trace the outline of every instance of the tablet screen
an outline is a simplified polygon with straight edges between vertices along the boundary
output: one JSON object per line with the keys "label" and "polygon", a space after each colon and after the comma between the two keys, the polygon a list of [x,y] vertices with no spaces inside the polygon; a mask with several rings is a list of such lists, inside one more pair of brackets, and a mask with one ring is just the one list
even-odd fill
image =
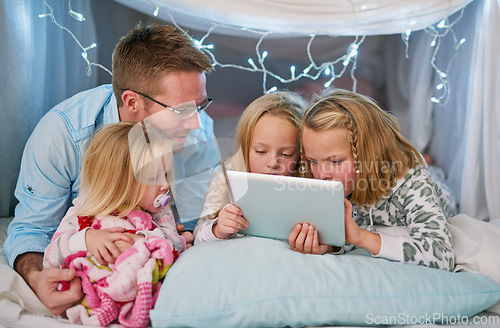
{"label": "tablet screen", "polygon": [[344,197],[343,186],[341,182],[294,177],[271,175],[234,171],[226,171],[230,199],[243,211],[243,215],[249,223],[248,228],[239,232],[245,234],[263,237],[287,240],[292,230],[297,223],[308,223],[314,226],[318,232],[320,243],[336,246],[343,246],[345,242],[344,213]]}

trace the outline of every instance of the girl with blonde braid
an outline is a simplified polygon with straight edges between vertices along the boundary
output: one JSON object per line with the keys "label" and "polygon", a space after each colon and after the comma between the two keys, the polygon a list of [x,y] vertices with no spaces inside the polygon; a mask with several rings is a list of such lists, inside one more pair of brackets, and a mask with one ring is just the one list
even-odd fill
{"label": "girl with blonde braid", "polygon": [[[445,219],[456,214],[455,210],[431,176],[421,155],[399,131],[398,123],[390,114],[382,110],[372,99],[356,93],[344,90],[334,90],[318,100],[306,110],[301,127],[301,137],[306,174],[317,179],[341,181],[344,185],[345,203],[345,243],[369,250],[373,256],[447,270],[452,270],[454,266],[454,254],[451,235]],[[319,244],[317,231],[307,223],[299,223],[289,235],[290,249],[303,253],[324,254],[333,250],[332,246]]]}

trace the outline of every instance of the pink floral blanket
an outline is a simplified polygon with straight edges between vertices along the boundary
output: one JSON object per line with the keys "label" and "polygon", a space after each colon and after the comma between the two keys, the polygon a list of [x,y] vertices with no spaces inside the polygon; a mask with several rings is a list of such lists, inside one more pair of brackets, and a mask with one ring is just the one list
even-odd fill
{"label": "pink floral blanket", "polygon": [[75,269],[77,274],[81,278],[83,291],[85,296],[81,303],[67,310],[66,314],[72,323],[97,326],[106,326],[115,321],[125,327],[146,327],[149,323],[149,313],[156,301],[161,285],[161,281],[179,254],[173,246],[171,241],[160,237],[153,236],[145,238],[140,238],[134,244],[118,257],[114,265],[103,266],[96,262],[84,251],[67,257],[65,261],[65,267]]}

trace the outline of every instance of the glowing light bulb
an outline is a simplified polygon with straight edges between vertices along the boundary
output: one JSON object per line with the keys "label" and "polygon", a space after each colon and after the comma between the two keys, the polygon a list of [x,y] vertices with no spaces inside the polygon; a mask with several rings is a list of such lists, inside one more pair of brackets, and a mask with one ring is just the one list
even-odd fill
{"label": "glowing light bulb", "polygon": [[446,26],[446,22],[443,18],[443,20],[441,20],[437,26],[439,28],[444,28]]}
{"label": "glowing light bulb", "polygon": [[352,57],[357,55],[358,53],[358,48],[359,48],[358,44],[353,43],[353,44],[350,45],[350,49],[351,48],[349,56]]}
{"label": "glowing light bulb", "polygon": [[264,59],[268,56],[268,52],[266,51],[265,50],[262,54],[262,59]]}
{"label": "glowing light bulb", "polygon": [[459,47],[464,43],[465,43],[466,39],[464,38],[462,38],[454,48],[456,49],[454,50],[458,50]]}
{"label": "glowing light bulb", "polygon": [[360,47],[356,44],[354,43],[350,45],[348,49],[349,51],[349,52],[346,58],[343,62],[343,65],[346,66],[348,65],[352,57],[355,57],[358,53],[358,47]]}
{"label": "glowing light bulb", "polygon": [[273,86],[273,87],[269,89],[266,93],[270,93],[274,92],[278,90],[276,86]]}
{"label": "glowing light bulb", "polygon": [[72,10],[69,10],[69,14],[74,18],[77,20],[82,22],[85,21],[85,17],[80,13],[76,12]]}
{"label": "glowing light bulb", "polygon": [[437,85],[436,88],[437,90],[441,90],[443,88],[443,84],[441,83]]}
{"label": "glowing light bulb", "polygon": [[291,66],[290,69],[292,79],[295,79],[295,72],[296,68],[295,66]]}
{"label": "glowing light bulb", "polygon": [[158,16],[160,7],[158,6],[157,5],[153,14],[156,18]]}
{"label": "glowing light bulb", "polygon": [[249,57],[248,62],[255,70],[257,70],[257,68],[252,58],[250,58]]}
{"label": "glowing light bulb", "polygon": [[313,66],[313,64],[311,64],[303,70],[304,75],[305,74],[309,73],[310,69],[311,70]]}

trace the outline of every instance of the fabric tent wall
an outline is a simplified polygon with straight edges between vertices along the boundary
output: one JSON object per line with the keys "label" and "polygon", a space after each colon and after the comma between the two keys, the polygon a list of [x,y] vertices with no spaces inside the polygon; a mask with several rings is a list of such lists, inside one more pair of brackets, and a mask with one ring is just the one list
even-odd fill
{"label": "fabric tent wall", "polygon": [[[0,40],[2,47],[0,54],[0,70],[2,79],[0,81],[0,154],[0,217],[13,215],[17,200],[13,197],[24,145],[39,119],[53,106],[71,95],[96,85],[97,75],[86,76],[85,64],[81,59],[81,50],[70,37],[47,18],[41,19],[38,15],[49,12],[42,1],[28,1],[6,0],[0,3]],[[58,17],[61,24],[66,26],[78,35],[82,44],[91,44],[96,36],[94,21],[92,16],[88,17],[86,25],[82,25],[67,15],[69,4],[65,1],[51,2],[54,14]],[[88,0],[73,4],[73,9],[84,11],[91,11],[91,4]]]}
{"label": "fabric tent wall", "polygon": [[484,6],[480,8],[475,28],[477,38],[471,65],[471,78],[469,84],[469,97],[467,103],[468,108],[466,122],[467,139],[465,137],[465,153],[464,167],[462,171],[462,179],[460,203],[462,210],[466,213],[472,213],[479,218],[485,218],[500,219],[500,213],[500,101],[500,43],[497,35],[500,30],[500,0],[485,0]]}
{"label": "fabric tent wall", "polygon": [[[434,110],[433,135],[430,150],[435,156],[438,164],[448,172],[448,183],[454,190],[460,207],[460,211],[478,219],[500,219],[500,178],[500,136],[499,132],[500,114],[498,90],[500,86],[499,76],[500,44],[497,36],[500,31],[500,2],[496,0],[485,0],[472,2],[463,18],[468,23],[460,26],[457,32],[466,36],[469,45],[459,52],[452,69],[450,79],[456,82],[449,103],[444,107],[436,106]],[[444,65],[446,58],[451,56],[451,51],[444,52],[438,63]],[[444,48],[453,49],[448,46]]]}

